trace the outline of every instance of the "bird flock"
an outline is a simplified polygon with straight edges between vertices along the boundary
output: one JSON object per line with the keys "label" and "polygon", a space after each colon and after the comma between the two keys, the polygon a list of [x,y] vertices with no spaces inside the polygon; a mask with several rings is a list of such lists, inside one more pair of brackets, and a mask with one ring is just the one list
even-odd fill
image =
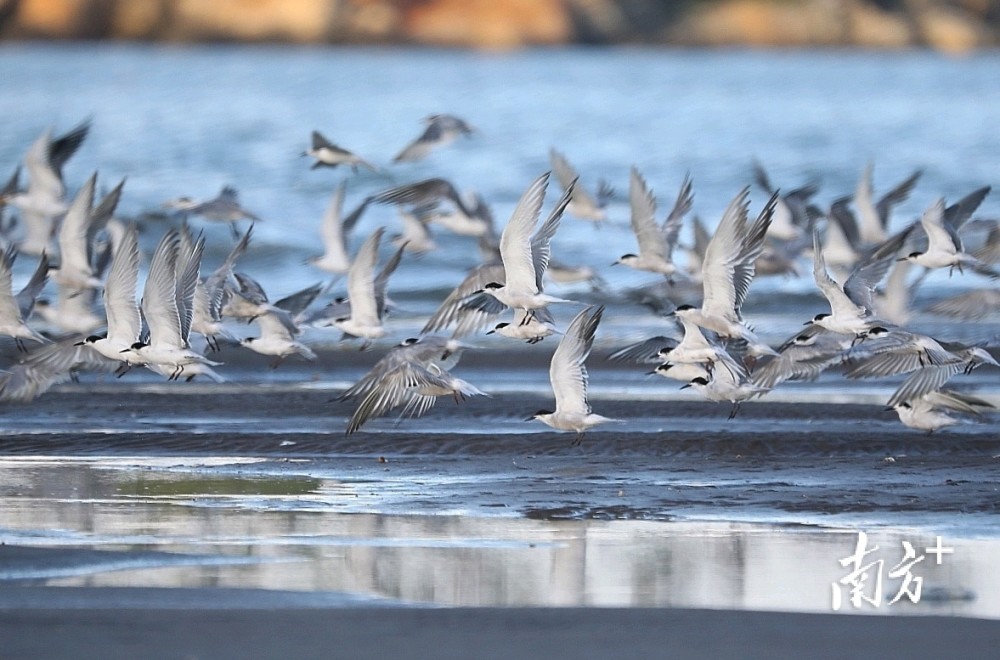
{"label": "bird flock", "polygon": [[[584,281],[603,288],[603,278],[593,265],[574,266],[552,259],[552,241],[565,217],[605,227],[615,190],[603,180],[594,192],[586,190],[567,157],[551,148],[549,170],[528,183],[509,218],[499,231],[488,202],[479,195],[461,192],[445,178],[429,178],[373,192],[345,214],[345,180],[340,180],[316,229],[325,250],[305,266],[335,277],[329,285],[316,285],[272,303],[259,282],[238,265],[252,245],[254,223],[262,219],[242,206],[236,189],[227,186],[213,199],[172,198],[162,208],[183,219],[160,235],[140,289],[143,258],[137,224],[115,214],[126,180],[99,197],[95,172],[70,195],[61,170],[90,133],[89,121],[58,137],[46,129],[24,152],[25,185],[19,165],[0,193],[0,331],[16,348],[0,376],[0,401],[26,402],[85,371],[125,374],[142,367],[171,380],[225,380],[213,355],[222,346],[238,346],[273,358],[272,368],[291,356],[314,362],[318,355],[301,338],[303,327],[334,328],[366,349],[375,344],[382,357],[339,398],[356,404],[345,431],[357,432],[368,420],[395,412],[402,417],[423,415],[441,396],[460,400],[488,393],[451,373],[473,335],[484,333],[533,344],[556,336],[548,371],[556,408],[529,417],[581,440],[588,429],[614,420],[594,412],[589,403],[587,361],[606,307],[551,295],[546,284]],[[817,182],[783,193],[755,163],[752,177],[768,198],[756,213],[751,212],[751,184],[735,192],[712,231],[694,215],[694,181],[687,175],[661,223],[655,194],[637,167],[630,168],[627,199],[636,249],[610,263],[655,275],[654,282],[614,301],[648,304],[661,319],[665,333],[616,350],[607,357],[681,383],[711,401],[732,403],[731,418],[745,400],[762,397],[785,381],[815,380],[826,368],[839,367],[846,379],[906,377],[886,403],[906,426],[931,432],[990,411],[991,403],[948,385],[952,378],[981,366],[999,367],[986,340],[966,345],[932,337],[910,329],[908,299],[927,273],[938,268],[980,283],[970,291],[935,304],[927,311],[959,319],[982,318],[1000,311],[996,264],[1000,261],[1000,221],[973,217],[991,189],[982,187],[953,203],[936,197],[919,218],[890,233],[893,209],[910,196],[922,176],[919,170],[878,198],[872,187],[872,165],[865,167],[856,189],[820,209]],[[393,310],[389,282],[406,254],[436,250],[430,227],[474,239],[483,258],[446,297],[414,337],[385,349],[386,318]],[[800,274],[800,264],[811,260],[814,283],[830,307],[803,322],[803,329],[776,346],[769,345],[742,311],[755,276]],[[395,156],[393,164],[417,161],[459,138],[476,135],[463,119],[440,113],[427,118],[424,132]],[[311,168],[380,169],[314,130],[303,156],[312,159]],[[222,263],[209,273],[202,268],[207,238],[188,222],[197,218],[230,225],[235,243]],[[398,208],[401,232],[392,236],[379,226],[350,248],[360,218],[375,204]],[[27,283],[15,292],[13,269],[17,258],[38,258]],[[551,306],[580,307],[566,328],[558,327]],[[346,280],[346,295],[320,302],[339,280]],[[549,186],[558,187],[558,199],[542,219]],[[238,337],[240,323],[257,325],[257,336]],[[394,249],[384,260],[382,246],[391,242]]]}

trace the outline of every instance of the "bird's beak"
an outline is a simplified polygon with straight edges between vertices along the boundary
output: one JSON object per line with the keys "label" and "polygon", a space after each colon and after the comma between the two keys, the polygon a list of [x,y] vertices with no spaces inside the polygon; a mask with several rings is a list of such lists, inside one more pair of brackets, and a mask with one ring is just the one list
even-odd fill
{"label": "bird's beak", "polygon": [[886,406],[883,410],[887,412],[896,410],[895,409],[895,408],[891,406]]}
{"label": "bird's beak", "polygon": [[691,387],[691,384],[689,383],[682,385],[680,389],[686,389]]}
{"label": "bird's beak", "polygon": [[813,320],[809,320],[802,324],[805,326],[811,325],[814,323]]}
{"label": "bird's beak", "polygon": [[529,416],[524,418],[523,421],[532,421],[535,419],[535,415],[531,415]]}
{"label": "bird's beak", "polygon": [[81,346],[85,344],[87,342],[83,341],[79,341],[79,342],[74,343],[74,346]]}
{"label": "bird's beak", "polygon": [[901,257],[903,258],[898,258],[894,261],[898,262],[901,262],[909,260],[905,257]]}
{"label": "bird's beak", "polygon": [[495,332],[495,330],[490,330],[485,333],[485,334],[489,335],[490,334],[494,334]]}

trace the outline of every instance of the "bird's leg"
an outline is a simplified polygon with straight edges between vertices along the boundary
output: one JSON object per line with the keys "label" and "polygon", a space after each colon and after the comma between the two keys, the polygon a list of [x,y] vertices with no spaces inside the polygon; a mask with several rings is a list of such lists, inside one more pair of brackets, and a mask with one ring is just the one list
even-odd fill
{"label": "bird's leg", "polygon": [[127,363],[128,362],[124,362],[115,370],[114,374],[116,378],[120,378],[131,370],[131,364]]}
{"label": "bird's leg", "polygon": [[234,239],[238,241],[241,237],[239,230],[235,221],[230,223],[230,228]]}
{"label": "bird's leg", "polygon": [[189,383],[193,381],[197,374],[190,374],[184,381]]}
{"label": "bird's leg", "polygon": [[736,401],[728,417],[730,420],[736,417],[739,411],[742,402]]}
{"label": "bird's leg", "polygon": [[519,324],[521,326],[525,326],[531,323],[531,322],[535,317],[535,310],[528,310],[524,317]]}
{"label": "bird's leg", "polygon": [[578,431],[574,439],[571,443],[572,447],[581,446],[584,434],[582,431]]}
{"label": "bird's leg", "polygon": [[273,370],[282,364],[284,360],[284,356],[279,356],[269,364],[269,368]]}
{"label": "bird's leg", "polygon": [[20,337],[15,337],[15,344],[19,352],[26,353],[27,349],[23,341]]}

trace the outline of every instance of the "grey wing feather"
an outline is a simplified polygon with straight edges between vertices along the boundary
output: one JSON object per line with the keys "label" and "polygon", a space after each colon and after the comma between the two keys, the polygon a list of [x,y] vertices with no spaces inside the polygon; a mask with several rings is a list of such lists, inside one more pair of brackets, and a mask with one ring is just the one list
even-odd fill
{"label": "grey wing feather", "polygon": [[983,318],[1000,311],[1000,291],[993,289],[977,289],[935,303],[927,307],[925,311],[934,314],[952,317],[958,319],[975,320]]}
{"label": "grey wing feather", "polygon": [[61,171],[63,166],[79,148],[87,136],[91,126],[91,119],[88,118],[75,128],[64,135],[52,141],[49,146],[48,153],[49,163],[58,176],[62,177]]}
{"label": "grey wing feather", "polygon": [[389,279],[398,267],[401,261],[406,245],[402,244],[394,253],[375,277],[374,282],[374,290],[376,305],[380,321],[384,315],[386,304],[386,291]]}
{"label": "grey wing feather", "polygon": [[506,305],[487,293],[478,293],[467,297],[463,300],[462,309],[472,310],[489,315],[499,315],[506,309]]}
{"label": "grey wing feather", "polygon": [[922,170],[917,170],[909,177],[903,181],[879,199],[875,206],[878,216],[883,228],[887,228],[892,207],[906,200],[922,174]]}
{"label": "grey wing feather", "polygon": [[38,264],[29,281],[15,297],[22,319],[27,320],[31,314],[38,296],[42,291],[48,281],[49,262],[46,252],[41,253]]}
{"label": "grey wing feather", "polygon": [[175,292],[177,309],[180,322],[180,337],[185,344],[189,337],[194,311],[194,296],[200,277],[200,271],[201,261],[205,245],[205,237],[201,237],[177,257],[177,278]]}
{"label": "grey wing feather", "polygon": [[765,236],[770,225],[778,198],[778,193],[774,192],[748,231],[743,239],[743,248],[738,256],[735,264],[733,281],[735,289],[735,309],[738,317],[756,270],[755,263],[763,250]]}
{"label": "grey wing feather", "polygon": [[308,308],[322,291],[324,287],[323,283],[318,283],[291,294],[275,302],[274,306],[287,312],[294,317],[299,315]]}
{"label": "grey wing feather", "polygon": [[870,255],[857,265],[844,283],[844,293],[856,304],[869,310],[873,309],[873,293],[875,288],[884,277],[895,262],[896,257],[915,225],[912,224],[887,239],[873,250]]}
{"label": "grey wing feather", "polygon": [[42,347],[31,352],[19,363],[11,366],[0,377],[0,401],[10,401],[25,402],[32,400],[43,394],[56,384],[67,381],[75,371],[98,371],[112,372],[121,366],[120,362],[105,358],[87,345],[79,345],[79,338],[72,337]]}
{"label": "grey wing feather", "polygon": [[991,186],[984,186],[970,193],[945,209],[943,221],[946,227],[951,227],[956,234],[971,217],[979,207],[991,190]]}
{"label": "grey wing feather", "polygon": [[607,358],[612,361],[619,361],[643,364],[658,364],[664,361],[658,353],[663,349],[671,349],[677,346],[679,342],[674,338],[663,336],[658,336],[626,346],[610,354]]}
{"label": "grey wing feather", "polygon": [[551,241],[557,231],[564,212],[571,199],[576,186],[576,179],[569,185],[550,213],[546,220],[539,228],[531,239],[532,260],[535,273],[536,286],[539,291],[543,289],[542,280],[549,263],[551,254]]}
{"label": "grey wing feather", "polygon": [[484,264],[473,269],[459,285],[448,295],[421,330],[421,335],[442,330],[458,322],[462,329],[460,334],[457,330],[455,337],[463,336],[484,327],[495,315],[465,307],[466,298],[482,290],[486,283],[495,282],[504,283],[504,272],[502,264]]}
{"label": "grey wing feather", "polygon": [[670,257],[677,242],[682,226],[684,216],[689,212],[693,205],[692,181],[689,175],[685,175],[673,207],[662,225],[662,230],[667,250],[666,258]]}
{"label": "grey wing feather", "polygon": [[893,394],[887,404],[891,407],[920,397],[931,392],[939,390],[945,383],[964,369],[964,365],[960,363],[953,363],[944,365],[929,367],[915,371],[907,378]]}

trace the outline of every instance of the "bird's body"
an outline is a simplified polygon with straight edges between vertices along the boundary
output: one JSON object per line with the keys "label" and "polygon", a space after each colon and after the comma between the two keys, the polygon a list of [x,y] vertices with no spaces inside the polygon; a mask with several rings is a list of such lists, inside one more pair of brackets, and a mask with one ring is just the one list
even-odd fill
{"label": "bird's body", "polygon": [[961,270],[965,267],[973,268],[995,279],[1000,278],[1000,273],[993,271],[976,257],[966,252],[959,234],[960,225],[949,221],[946,217],[944,199],[939,199],[922,214],[920,223],[927,236],[928,244],[925,251],[909,253],[904,259],[922,266],[930,270],[942,268],[957,269]]}
{"label": "bird's body", "polygon": [[559,333],[549,309],[542,307],[530,313],[522,309],[516,310],[513,321],[498,324],[486,334],[496,333],[508,338],[525,341],[530,344],[536,343],[553,334]]}
{"label": "bird's body", "polygon": [[188,341],[192,314],[194,292],[199,272],[203,239],[194,244],[190,252],[182,251],[180,238],[175,231],[168,231],[161,240],[154,252],[144,289],[141,304],[142,313],[149,327],[149,338],[147,342],[137,341],[129,350],[134,355],[129,358],[145,365],[159,365],[161,372],[169,372],[169,379],[176,379],[184,374],[186,366],[197,362],[214,367],[221,363],[211,361],[190,348]]}
{"label": "bird's body", "polygon": [[360,165],[372,171],[377,171],[374,165],[353,153],[334,144],[317,131],[313,131],[311,135],[311,147],[302,154],[314,158],[311,169],[323,167],[334,168],[340,165],[348,165],[356,172]]}
{"label": "bird's body", "polygon": [[454,142],[458,137],[471,135],[475,130],[466,122],[456,116],[445,114],[433,114],[424,119],[426,125],[424,131],[394,157],[393,162],[397,163],[418,161],[423,159],[436,149]]}
{"label": "bird's body", "polygon": [[586,430],[597,425],[616,420],[594,413],[587,400],[588,377],[585,362],[591,351],[597,327],[605,307],[587,307],[573,319],[552,356],[549,372],[550,380],[556,403],[554,411],[540,410],[531,417],[557,430],[576,432],[575,445],[580,443]]}
{"label": "bird's body", "polygon": [[755,261],[760,254],[776,201],[776,195],[772,196],[754,222],[747,220],[749,188],[744,188],[730,203],[707,246],[702,264],[703,297],[701,306],[681,305],[675,311],[676,315],[728,339],[740,339],[747,342],[749,356],[773,355],[774,351],[757,337],[743,321],[741,310],[755,272]]}
{"label": "bird's body", "polygon": [[[366,348],[372,341],[382,337],[387,333],[382,321],[385,308],[385,284],[396,265],[384,268],[377,278],[374,270],[378,259],[378,251],[385,228],[380,228],[371,234],[358,251],[349,270],[347,279],[348,297],[350,301],[350,316],[335,320],[333,324],[348,336],[362,338],[364,342],[361,348]],[[397,266],[402,252],[400,248],[393,259]]]}
{"label": "bird's body", "polygon": [[466,345],[456,340],[432,335],[407,340],[391,349],[356,383],[341,395],[340,400],[352,399],[360,402],[348,422],[346,433],[350,435],[371,419],[402,406],[401,416],[422,416],[440,396],[452,396],[457,400],[486,394],[469,383],[450,374],[448,370],[454,367]]}
{"label": "bird's body", "polygon": [[593,222],[597,226],[607,218],[606,208],[608,201],[613,195],[613,190],[605,183],[601,182],[596,198],[587,192],[582,186],[578,185],[579,175],[563,154],[554,149],[550,149],[550,163],[552,171],[563,190],[570,192],[569,199],[566,209],[571,215],[582,220]]}
{"label": "bird's body", "polygon": [[306,345],[295,339],[293,332],[289,330],[289,321],[279,318],[280,309],[274,312],[270,312],[257,316],[254,321],[260,329],[260,336],[244,338],[241,342],[243,346],[260,354],[274,356],[279,360],[272,365],[276,366],[280,361],[292,355],[301,355],[305,360],[313,361],[317,359],[316,354]]}
{"label": "bird's body", "polygon": [[[23,349],[23,340],[45,343],[46,339],[26,323],[27,319],[34,304],[34,297],[29,294],[30,300],[19,301],[12,289],[12,267],[16,252],[12,249],[0,251],[0,335],[12,337]],[[41,289],[47,276],[44,270],[40,275],[36,269],[36,277],[42,278],[40,287],[37,282],[33,288]],[[43,256],[41,264],[47,268],[47,259]]]}
{"label": "bird's body", "polygon": [[142,328],[140,309],[136,296],[140,264],[140,254],[136,227],[132,224],[126,230],[115,249],[109,274],[104,287],[104,303],[107,320],[107,333],[103,336],[91,335],[83,341],[105,358],[129,364],[136,362],[138,357],[129,349],[139,340]]}
{"label": "bird's body", "polygon": [[977,415],[986,410],[994,409],[990,403],[969,395],[949,390],[936,390],[915,398],[900,402],[889,406],[897,412],[900,422],[909,427],[932,433],[943,428],[963,423],[965,419],[952,416],[948,411]]}
{"label": "bird's body", "polygon": [[550,256],[550,242],[558,227],[563,213],[574,189],[571,185],[538,231],[533,234],[545,195],[549,175],[546,173],[536,179],[523,194],[501,236],[500,252],[505,274],[504,282],[490,282],[485,285],[481,293],[491,296],[506,307],[530,311],[539,309],[553,303],[566,303],[571,301],[543,293],[542,281]]}
{"label": "bird's body", "polygon": [[672,253],[676,245],[684,214],[689,210],[692,203],[690,179],[685,179],[672,211],[665,221],[662,227],[657,224],[655,216],[656,212],[655,198],[637,169],[633,167],[630,174],[631,227],[636,236],[640,253],[623,255],[615,262],[636,269],[660,274],[669,279],[682,271],[672,262]]}

